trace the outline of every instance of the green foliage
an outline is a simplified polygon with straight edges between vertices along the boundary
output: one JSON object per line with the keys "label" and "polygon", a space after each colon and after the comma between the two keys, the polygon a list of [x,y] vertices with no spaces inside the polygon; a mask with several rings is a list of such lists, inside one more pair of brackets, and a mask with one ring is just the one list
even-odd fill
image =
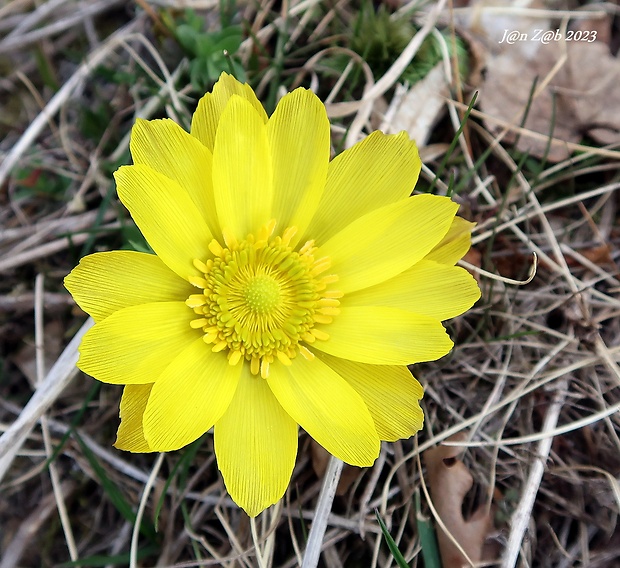
{"label": "green foliage", "polygon": [[204,20],[192,10],[188,9],[181,20],[172,24],[171,29],[176,39],[190,57],[190,81],[197,91],[205,91],[219,76],[224,71],[229,72],[241,81],[245,81],[245,72],[239,59],[236,55],[243,38],[241,26],[227,25],[218,31],[205,31]]}
{"label": "green foliage", "polygon": [[425,568],[441,568],[441,562],[434,528],[431,520],[422,513],[420,495],[418,490],[414,495],[416,514],[416,525],[423,557]]}
{"label": "green foliage", "polygon": [[[115,482],[108,476],[106,471],[90,448],[85,444],[77,432],[75,430],[73,434],[79,444],[83,453],[93,470],[103,490],[106,494],[110,502],[125,519],[131,523],[135,523],[136,519],[136,515],[132,508]],[[157,537],[153,523],[147,519],[143,519],[140,528],[140,532],[148,538],[152,542],[157,542]]]}
{"label": "green foliage", "polygon": [[[362,56],[372,69],[375,76],[382,76],[401,54],[418,30],[411,22],[408,16],[394,18],[383,3],[376,11],[371,2],[367,1],[363,3],[349,40],[349,47]],[[413,84],[423,79],[434,66],[441,61],[442,57],[439,41],[430,34],[422,44],[413,60],[403,73],[400,79]],[[449,32],[445,31],[441,33],[445,38],[449,54],[453,57],[455,44],[461,77],[467,76],[468,56],[464,42],[457,36],[454,44]]]}
{"label": "green foliage", "polygon": [[409,566],[389,532],[384,522],[376,509],[375,510],[375,516],[378,522],[389,549],[397,564],[401,568],[409,568]]}
{"label": "green foliage", "polygon": [[37,196],[64,202],[67,191],[72,183],[72,179],[55,172],[52,172],[37,166],[29,167],[17,171],[15,175],[16,189],[14,197],[18,199]]}

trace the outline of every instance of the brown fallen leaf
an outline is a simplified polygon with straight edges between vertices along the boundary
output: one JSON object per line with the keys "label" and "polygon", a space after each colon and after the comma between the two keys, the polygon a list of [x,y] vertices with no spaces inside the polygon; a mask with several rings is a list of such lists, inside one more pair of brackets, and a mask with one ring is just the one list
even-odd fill
{"label": "brown fallen leaf", "polygon": [[[533,99],[525,123],[525,128],[547,136],[552,133],[553,137],[566,142],[578,143],[586,133],[601,145],[620,142],[620,92],[615,87],[620,81],[620,61],[613,57],[603,42],[572,42],[567,44],[566,61],[539,96]],[[509,50],[487,60],[487,75],[480,90],[481,109],[488,115],[520,125],[531,94],[531,88],[537,77],[539,86],[563,55],[560,43],[554,42],[547,45],[540,45],[534,57],[527,59],[520,49]],[[521,136],[517,146],[519,150],[528,152],[537,157],[543,157],[547,151],[547,140]],[[550,161],[555,162],[568,158],[572,152],[565,145],[553,144],[549,148],[547,157]],[[502,129],[489,119],[487,127],[496,133]],[[505,139],[510,142],[517,137],[514,133],[509,133]]]}
{"label": "brown fallen leaf", "polygon": [[[477,509],[469,519],[464,518],[462,513],[463,499],[473,485],[473,479],[467,467],[458,458],[464,448],[449,446],[438,446],[424,452],[424,459],[427,469],[427,477],[430,483],[430,493],[435,507],[439,516],[447,529],[462,548],[472,562],[479,562],[486,559],[485,542],[493,528],[493,517],[491,511],[486,511],[483,506]],[[466,559],[445,532],[438,525],[437,535],[443,568],[458,568],[469,565]],[[462,440],[465,436],[455,435],[448,440]]]}
{"label": "brown fallen leaf", "polygon": [[[311,440],[311,457],[313,470],[319,479],[322,479],[326,470],[330,455],[323,447],[313,440]],[[358,477],[362,469],[345,464],[336,491],[336,495],[341,496],[347,492],[351,485]]]}
{"label": "brown fallen leaf", "polygon": [[[612,144],[620,142],[620,90],[616,88],[620,80],[620,60],[612,55],[610,48],[611,17],[601,12],[599,17],[571,23],[571,27],[564,33],[549,18],[529,17],[535,10],[548,7],[539,0],[526,2],[528,10],[512,13],[511,8],[515,3],[508,0],[472,0],[467,2],[469,9],[458,13],[456,20],[460,35],[469,34],[477,39],[486,51],[486,76],[480,87],[480,108],[490,118],[485,121],[487,129],[496,134],[504,130],[493,117],[520,127],[535,79],[539,87],[547,78],[552,77],[546,86],[531,103],[524,127],[543,136],[536,138],[521,134],[517,145],[518,149],[539,158],[545,156],[553,163],[569,157],[572,152],[566,145],[555,142],[548,148],[548,135],[562,142],[579,143],[586,134],[600,144]],[[517,134],[508,131],[505,142],[514,142],[517,138]]]}

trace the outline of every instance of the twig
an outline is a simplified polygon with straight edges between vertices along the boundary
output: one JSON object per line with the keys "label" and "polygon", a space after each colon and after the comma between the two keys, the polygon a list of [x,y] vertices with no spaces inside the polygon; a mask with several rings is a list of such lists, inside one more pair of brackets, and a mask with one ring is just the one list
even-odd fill
{"label": "twig", "polygon": [[[44,276],[38,273],[35,283],[35,350],[36,372],[36,383],[37,387],[43,382],[45,375],[45,345],[43,295]],[[65,499],[56,464],[53,460],[48,466],[52,488],[71,560],[75,562],[78,558],[77,548],[66,506]],[[48,458],[53,454],[53,448],[46,413],[41,416],[41,426],[46,454]]]}
{"label": "twig", "polygon": [[52,98],[44,109],[32,122],[8,154],[0,166],[0,186],[2,186],[12,169],[21,157],[41,132],[48,122],[67,101],[88,75],[103,62],[108,55],[129,35],[138,24],[138,20],[134,20],[116,32],[80,66],[72,76]]}
{"label": "twig", "polygon": [[16,49],[21,48],[41,40],[51,35],[57,34],[77,25],[81,23],[86,16],[91,16],[110,9],[116,5],[121,3],[121,0],[102,0],[95,3],[88,2],[74,8],[77,12],[67,16],[47,26],[13,37],[7,37],[4,41],[0,42],[0,54],[10,52]]}
{"label": "twig", "polygon": [[16,420],[5,432],[0,438],[0,482],[4,477],[15,456],[29,435],[31,430],[46,410],[56,399],[77,372],[76,364],[78,359],[78,347],[84,334],[94,323],[90,317],[82,326],[50,370]]}
{"label": "twig", "polygon": [[311,526],[303,561],[302,568],[316,568],[319,560],[323,539],[327,526],[327,522],[344,463],[334,456],[331,456],[326,470],[317,505],[315,517]]}
{"label": "twig", "polygon": [[[534,502],[539,489],[554,438],[553,436],[544,437],[538,446],[537,454],[525,486],[521,500],[512,517],[511,528],[507,546],[502,561],[501,568],[513,568],[517,562],[522,542],[529,523]],[[542,433],[551,432],[556,428],[561,410],[565,400],[569,379],[564,377],[557,385],[553,399],[549,407],[542,429]]]}

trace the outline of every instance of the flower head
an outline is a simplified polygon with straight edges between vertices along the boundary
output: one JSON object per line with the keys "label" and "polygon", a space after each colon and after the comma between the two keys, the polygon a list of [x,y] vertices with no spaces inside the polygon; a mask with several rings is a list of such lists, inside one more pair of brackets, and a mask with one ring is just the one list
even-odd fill
{"label": "flower head", "polygon": [[80,346],[79,368],[102,382],[125,385],[120,407],[121,422],[115,447],[135,452],[171,451],[191,443],[213,427],[216,458],[230,496],[252,516],[282,498],[294,466],[299,425],[332,454],[353,465],[368,466],[378,457],[380,441],[410,437],[422,427],[423,415],[418,402],[424,391],[405,366],[409,363],[434,360],[448,353],[453,345],[440,321],[465,312],[479,297],[478,285],[466,271],[454,266],[470,246],[470,224],[455,215],[458,207],[449,198],[430,195],[410,196],[421,167],[415,144],[404,133],[389,136],[377,131],[330,162],[330,128],[324,106],[312,92],[300,88],[285,96],[269,119],[250,87],[225,74],[199,102],[189,133],[170,120],[138,121],[132,131],[130,148],[135,165],[121,167],[115,175],[119,196],[156,254],[122,251],[98,253],[85,257],[64,282],[78,304],[96,320]]}

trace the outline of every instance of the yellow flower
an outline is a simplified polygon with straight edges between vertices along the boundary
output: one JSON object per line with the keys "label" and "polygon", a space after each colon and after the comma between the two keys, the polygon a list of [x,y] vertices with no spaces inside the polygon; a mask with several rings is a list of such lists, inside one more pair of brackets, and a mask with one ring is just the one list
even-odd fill
{"label": "yellow flower", "polygon": [[423,415],[418,402],[424,391],[405,366],[409,363],[434,360],[447,354],[453,345],[440,321],[465,312],[479,297],[478,285],[466,271],[454,265],[469,248],[471,224],[455,216],[458,206],[448,198],[430,195],[410,196],[421,167],[415,144],[403,133],[389,136],[377,131],[330,162],[330,128],[324,106],[312,92],[300,88],[285,96],[269,119],[250,87],[225,74],[199,102],[189,133],[170,120],[138,121],[132,131],[130,148],[135,165],[121,167],[115,174],[119,196],[156,254],[119,251],[87,255],[66,278],[65,286],[96,323],[81,342],[79,368],[102,382],[126,385],[120,405],[121,422],[115,447],[135,452],[172,451],[189,444],[213,427],[217,463],[230,496],[252,517],[280,499],[289,482],[297,454],[298,424],[332,454],[350,464],[369,467],[377,457],[381,441],[410,437],[422,427]]}

